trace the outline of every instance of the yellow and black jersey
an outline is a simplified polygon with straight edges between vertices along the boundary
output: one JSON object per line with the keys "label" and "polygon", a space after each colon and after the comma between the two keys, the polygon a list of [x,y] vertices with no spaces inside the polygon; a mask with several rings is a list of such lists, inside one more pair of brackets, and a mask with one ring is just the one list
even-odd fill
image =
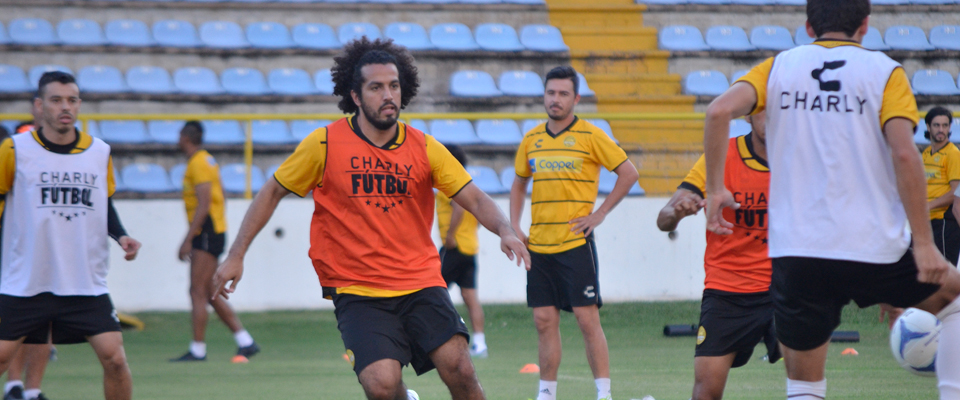
{"label": "yellow and black jersey", "polygon": [[[16,170],[15,151],[12,138],[6,138],[0,145],[0,196],[5,195],[12,189]],[[77,133],[77,138],[74,143],[67,145],[58,145],[50,142],[41,136],[35,131],[23,134],[30,134],[45,149],[49,151],[64,154],[78,154],[83,152],[89,148],[93,142],[93,138],[89,135],[78,130]],[[113,196],[116,187],[112,158],[108,158],[107,181],[108,196]]]}
{"label": "yellow and black jersey", "polygon": [[[922,155],[927,183],[927,200],[931,201],[950,192],[950,182],[956,181],[960,180],[960,149],[953,143],[947,143],[945,146],[936,152],[932,152],[932,146],[927,148],[923,151]],[[930,210],[930,219],[943,219],[945,212],[950,206],[946,206]]]}
{"label": "yellow and black jersey", "polygon": [[[479,225],[475,216],[465,210],[461,221],[455,232],[455,236],[457,243],[457,248],[460,253],[467,255],[476,255],[479,248],[477,231]],[[444,241],[448,233],[453,212],[453,205],[451,199],[441,192],[436,193],[436,204],[437,220],[441,241]]]}
{"label": "yellow and black jersey", "polygon": [[[192,155],[188,161],[183,180],[183,198],[188,220],[188,224],[192,222],[199,202],[196,192],[196,186],[203,184],[210,184],[210,203],[208,216],[212,221],[215,233],[224,233],[227,229],[225,215],[225,204],[218,163],[206,150],[201,149]],[[193,235],[198,235],[201,231],[196,231]]]}
{"label": "yellow and black jersey", "polygon": [[551,254],[565,251],[586,244],[583,234],[571,232],[570,220],[589,215],[593,210],[598,191],[598,180],[601,166],[612,171],[628,160],[626,153],[602,130],[586,121],[576,118],[570,126],[557,133],[550,132],[544,123],[527,132],[516,154],[515,165],[517,175],[526,178],[533,177],[532,206],[532,221],[529,238],[529,249],[539,253]]}

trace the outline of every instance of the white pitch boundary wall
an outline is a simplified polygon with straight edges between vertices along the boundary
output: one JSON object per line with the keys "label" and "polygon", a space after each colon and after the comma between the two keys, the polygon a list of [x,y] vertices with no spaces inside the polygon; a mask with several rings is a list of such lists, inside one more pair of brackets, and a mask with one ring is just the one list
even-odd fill
{"label": "white pitch boundary wall", "polygon": [[[703,288],[704,273],[702,263],[705,246],[705,222],[702,214],[687,218],[679,225],[677,238],[673,240],[656,228],[656,217],[668,198],[626,198],[606,219],[596,232],[599,257],[601,293],[605,302],[699,299]],[[109,286],[115,305],[122,311],[168,310],[188,310],[189,264],[177,260],[176,254],[185,234],[187,224],[182,202],[175,200],[117,200],[115,206],[129,234],[144,244],[136,261],[126,262],[118,245],[111,243]],[[313,201],[290,196],[282,201],[270,221],[254,242],[245,258],[245,273],[230,303],[240,311],[332,308],[332,302],[322,299],[319,282],[307,254],[309,246],[309,225],[313,210]],[[485,303],[525,303],[526,272],[509,261],[499,249],[499,238],[481,227],[478,278],[480,300]],[[227,200],[228,246],[235,236],[250,200]],[[504,212],[508,211],[508,198],[503,197],[494,199]],[[529,227],[529,199],[525,209],[524,228]],[[458,289],[451,289],[454,302],[460,302]],[[437,229],[434,225],[434,239],[438,241]]]}

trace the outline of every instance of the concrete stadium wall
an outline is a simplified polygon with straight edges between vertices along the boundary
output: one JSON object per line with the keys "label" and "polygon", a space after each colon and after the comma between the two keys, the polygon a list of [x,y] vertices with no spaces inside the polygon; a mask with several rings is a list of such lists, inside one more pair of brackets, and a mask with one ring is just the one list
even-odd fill
{"label": "concrete stadium wall", "polygon": [[[703,289],[704,218],[700,216],[688,218],[679,225],[677,238],[673,240],[655,227],[656,216],[667,198],[627,198],[607,217],[596,233],[600,265],[601,294],[606,302],[656,300],[698,299]],[[189,266],[177,260],[176,254],[187,227],[181,202],[176,200],[118,200],[116,206],[127,231],[145,245],[134,262],[124,262],[119,246],[111,245],[111,270],[108,280],[114,302],[121,311],[170,310],[188,310]],[[319,282],[307,256],[309,223],[313,202],[292,197],[283,200],[270,221],[254,242],[245,260],[245,274],[231,300],[232,305],[239,310],[304,309],[332,308],[332,302],[322,299]],[[478,280],[480,299],[486,303],[525,303],[525,272],[507,259],[499,250],[499,238],[481,228]],[[228,200],[227,213],[229,227],[228,243],[232,243],[249,202],[245,200]],[[508,198],[498,197],[496,201],[503,210],[508,210]],[[529,226],[529,199],[523,227]],[[450,293],[457,303],[460,297],[456,288]]]}

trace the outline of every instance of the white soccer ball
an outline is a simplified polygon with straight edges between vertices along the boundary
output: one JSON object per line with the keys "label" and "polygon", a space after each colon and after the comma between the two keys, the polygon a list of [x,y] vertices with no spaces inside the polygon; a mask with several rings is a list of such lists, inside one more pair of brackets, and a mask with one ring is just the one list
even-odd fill
{"label": "white soccer ball", "polygon": [[941,323],[934,315],[922,310],[909,307],[895,322],[890,334],[890,344],[894,357],[901,367],[917,375],[924,376],[936,376],[935,363],[941,327]]}

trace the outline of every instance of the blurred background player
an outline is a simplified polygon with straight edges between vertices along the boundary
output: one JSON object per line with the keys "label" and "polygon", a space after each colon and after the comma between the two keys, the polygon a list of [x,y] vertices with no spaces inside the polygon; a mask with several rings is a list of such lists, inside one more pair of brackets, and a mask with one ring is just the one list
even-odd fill
{"label": "blurred background player", "polygon": [[[470,353],[472,357],[484,358],[488,355],[484,332],[484,313],[478,297],[476,286],[478,242],[477,232],[478,222],[472,214],[465,212],[463,208],[441,192],[437,192],[436,197],[437,220],[443,244],[441,252],[442,275],[448,286],[455,283],[459,286],[464,303],[467,308],[473,330],[470,348]],[[465,168],[467,164],[467,155],[458,145],[447,145],[447,149]]]}
{"label": "blurred background player", "polygon": [[190,289],[193,338],[187,353],[170,361],[206,361],[205,335],[208,319],[207,304],[211,305],[219,317],[232,332],[238,347],[234,362],[242,362],[261,351],[252,337],[243,327],[239,319],[225,299],[213,296],[212,277],[216,270],[219,256],[224,252],[226,225],[224,196],[217,162],[203,147],[203,127],[198,121],[189,121],[181,130],[178,146],[188,159],[183,181],[183,196],[189,227],[178,253],[180,261],[190,261]]}
{"label": "blurred background player", "polygon": [[[574,109],[580,99],[577,73],[571,66],[553,68],[546,76],[544,104],[550,120],[527,132],[516,154],[515,165],[517,176],[512,185],[510,199],[510,214],[514,230],[524,238],[520,225],[528,181],[533,176],[532,221],[528,243],[532,265],[527,274],[527,304],[532,308],[539,339],[540,384],[538,400],[554,400],[556,395],[558,370],[561,359],[560,310],[573,312],[584,338],[587,356],[596,383],[598,399],[611,399],[608,347],[599,318],[599,308],[602,304],[599,287],[597,254],[592,233],[610,211],[619,203],[638,179],[638,172],[623,150],[602,130],[575,115]],[[614,188],[600,207],[594,212],[601,166],[618,175]]]}
{"label": "blurred background player", "polygon": [[954,215],[954,210],[950,208],[954,201],[954,193],[958,188],[960,181],[960,149],[953,143],[949,141],[951,135],[952,113],[944,107],[935,107],[928,111],[925,120],[927,128],[925,135],[931,142],[930,146],[923,150],[922,155],[926,177],[928,207],[930,212],[930,221],[933,231],[935,244],[947,260],[956,263],[960,254],[960,228]]}
{"label": "blurred background player", "polygon": [[[763,342],[767,349],[767,360],[772,364],[781,359],[773,321],[773,304],[769,292],[771,262],[768,256],[767,239],[769,171],[766,161],[766,147],[765,116],[762,112],[746,118],[753,130],[748,135],[729,139],[724,181],[727,188],[734,193],[741,206],[738,210],[725,209],[725,219],[734,221],[733,234],[723,235],[707,232],[707,246],[704,259],[705,279],[694,365],[695,381],[692,400],[721,399],[730,369],[743,366],[748,362],[757,344]],[[658,217],[657,224],[661,231],[672,232],[684,217],[696,214],[702,207],[706,178],[706,161],[702,155]]]}

